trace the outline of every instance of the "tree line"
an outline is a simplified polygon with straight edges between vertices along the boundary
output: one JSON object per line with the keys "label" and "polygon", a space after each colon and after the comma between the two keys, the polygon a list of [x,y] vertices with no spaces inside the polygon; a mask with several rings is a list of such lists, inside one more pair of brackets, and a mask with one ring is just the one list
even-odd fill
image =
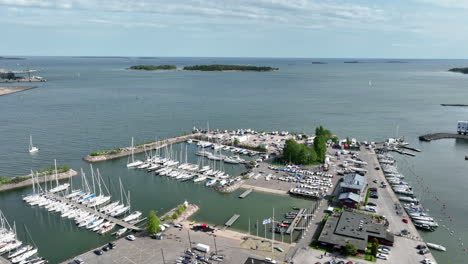
{"label": "tree line", "polygon": [[228,65],[215,64],[211,65],[202,65],[186,66],[183,68],[184,70],[199,71],[255,71],[262,72],[278,70],[278,68],[276,68],[265,66],[240,65]]}
{"label": "tree line", "polygon": [[154,70],[174,70],[178,68],[174,65],[137,65],[129,67],[129,69],[134,70],[145,70],[149,71]]}

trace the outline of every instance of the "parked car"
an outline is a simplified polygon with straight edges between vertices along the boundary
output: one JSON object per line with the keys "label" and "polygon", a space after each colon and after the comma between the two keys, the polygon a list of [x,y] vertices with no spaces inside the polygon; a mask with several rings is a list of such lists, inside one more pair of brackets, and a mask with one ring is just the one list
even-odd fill
{"label": "parked car", "polygon": [[129,235],[125,238],[130,241],[133,241],[137,238],[133,235]]}
{"label": "parked car", "polygon": [[93,251],[95,254],[99,256],[104,254],[104,253],[101,249],[97,249]]}
{"label": "parked car", "polygon": [[402,221],[405,223],[409,223],[409,220],[407,218],[403,218]]}
{"label": "parked car", "polygon": [[273,263],[273,264],[277,263],[276,260],[274,260],[270,258],[265,258],[265,260],[264,261],[269,263]]}
{"label": "parked car", "polygon": [[372,202],[368,202],[367,205],[372,206],[378,206],[376,204]]}
{"label": "parked car", "polygon": [[376,255],[377,258],[385,260],[388,260],[389,256],[385,254],[379,253]]}

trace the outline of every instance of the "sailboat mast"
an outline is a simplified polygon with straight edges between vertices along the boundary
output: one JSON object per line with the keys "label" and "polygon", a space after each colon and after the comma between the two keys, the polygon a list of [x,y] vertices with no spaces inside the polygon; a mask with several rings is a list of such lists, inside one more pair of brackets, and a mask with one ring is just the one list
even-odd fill
{"label": "sailboat mast", "polygon": [[57,166],[56,159],[54,159],[55,172],[56,186],[58,186],[58,175]]}

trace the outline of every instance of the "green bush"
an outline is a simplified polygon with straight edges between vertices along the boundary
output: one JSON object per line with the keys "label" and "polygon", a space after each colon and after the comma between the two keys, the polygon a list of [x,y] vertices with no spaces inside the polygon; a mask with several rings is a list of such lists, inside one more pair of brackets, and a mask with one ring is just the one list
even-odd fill
{"label": "green bush", "polygon": [[161,231],[161,224],[160,220],[157,216],[155,212],[156,211],[151,210],[149,213],[148,218],[147,225],[146,227],[148,232],[151,234],[157,233]]}
{"label": "green bush", "polygon": [[176,212],[175,211],[172,215],[172,219],[174,219],[174,220],[178,218],[179,216],[180,215]]}

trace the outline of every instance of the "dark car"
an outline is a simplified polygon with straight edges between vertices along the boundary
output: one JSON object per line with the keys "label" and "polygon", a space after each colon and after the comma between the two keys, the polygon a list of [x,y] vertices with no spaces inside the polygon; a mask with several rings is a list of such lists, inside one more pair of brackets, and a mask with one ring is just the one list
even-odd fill
{"label": "dark car", "polygon": [[82,260],[78,258],[74,260],[74,263],[78,264],[82,264],[86,263]]}
{"label": "dark car", "polygon": [[110,248],[111,249],[115,249],[116,248],[116,244],[112,242],[109,242],[108,245]]}
{"label": "dark car", "polygon": [[372,202],[368,202],[367,205],[374,206],[378,206],[376,204]]}
{"label": "dark car", "polygon": [[103,255],[104,251],[101,250],[101,249],[97,249],[93,251],[96,255],[101,256],[99,255]]}
{"label": "dark car", "polygon": [[107,251],[111,250],[111,247],[108,245],[104,246],[102,249],[103,251]]}

